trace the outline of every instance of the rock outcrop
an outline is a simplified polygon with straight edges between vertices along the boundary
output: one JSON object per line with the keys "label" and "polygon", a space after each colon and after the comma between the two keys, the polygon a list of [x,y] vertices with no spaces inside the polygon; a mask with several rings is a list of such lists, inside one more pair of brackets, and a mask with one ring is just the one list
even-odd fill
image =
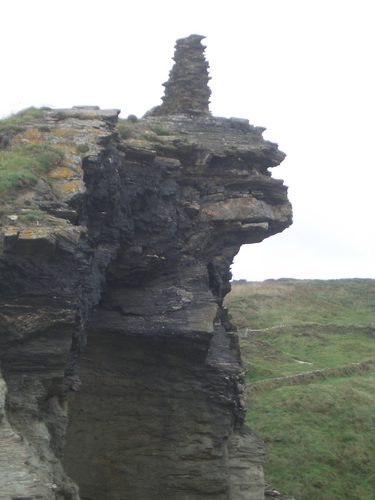
{"label": "rock outcrop", "polygon": [[[1,343],[0,426],[0,499],[127,500],[173,499],[262,500],[264,496],[263,462],[265,445],[244,425],[243,372],[237,338],[222,303],[230,288],[230,264],[242,244],[259,242],[291,225],[291,210],[286,187],[268,172],[285,158],[276,145],[261,138],[263,129],[251,126],[247,120],[212,117],[208,110],[207,68],[199,35],[178,41],[174,67],[163,104],[140,120],[118,120],[119,111],[84,107],[67,110],[47,110],[33,120],[2,132],[5,147],[20,148],[33,144],[48,144],[64,154],[59,161],[35,182],[18,182],[3,209],[3,254],[0,259]],[[39,207],[30,218],[29,206]],[[183,66],[190,68],[184,81]]]}
{"label": "rock outcrop", "polygon": [[165,93],[162,105],[155,108],[148,113],[155,115],[189,114],[193,116],[204,115],[209,115],[209,99],[211,92],[208,86],[209,79],[208,70],[209,65],[205,58],[204,53],[205,47],[201,42],[205,37],[198,35],[190,35],[189,37],[177,40],[175,50],[174,58],[175,63],[170,73],[168,81],[162,85],[165,87]]}

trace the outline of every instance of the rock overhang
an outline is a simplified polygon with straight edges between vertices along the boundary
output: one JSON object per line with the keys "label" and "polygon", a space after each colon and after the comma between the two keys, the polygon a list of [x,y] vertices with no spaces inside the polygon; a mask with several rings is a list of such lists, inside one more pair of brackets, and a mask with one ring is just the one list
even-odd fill
{"label": "rock overhang", "polygon": [[[163,105],[139,120],[118,121],[119,110],[101,110],[96,107],[77,107],[71,110],[46,110],[37,120],[9,133],[10,144],[20,147],[41,141],[62,150],[65,157],[34,187],[18,187],[18,208],[24,198],[40,207],[35,219],[29,220],[19,213],[7,221],[4,252],[0,264],[0,291],[4,306],[1,318],[3,346],[2,367],[7,388],[7,426],[22,430],[37,469],[15,462],[27,479],[24,491],[31,497],[54,498],[56,490],[63,499],[79,500],[78,488],[64,473],[62,464],[86,496],[100,500],[127,495],[145,500],[154,497],[165,500],[194,498],[208,493],[216,500],[253,498],[263,500],[264,483],[261,468],[264,453],[263,444],[244,427],[243,374],[237,340],[221,302],[230,288],[230,264],[242,244],[257,242],[290,226],[293,215],[284,184],[269,174],[285,157],[274,144],[262,139],[263,130],[242,119],[213,117],[208,110],[208,66],[203,57],[202,37],[186,40],[178,40],[175,58],[178,66],[172,75],[180,89],[167,84]],[[200,74],[191,90],[179,72],[191,49],[198,59],[189,69],[189,75]],[[70,417],[64,463],[60,452],[65,433],[67,393],[76,393],[75,400],[70,402]],[[43,487],[31,489],[35,469]],[[32,383],[25,384],[25,372]]]}

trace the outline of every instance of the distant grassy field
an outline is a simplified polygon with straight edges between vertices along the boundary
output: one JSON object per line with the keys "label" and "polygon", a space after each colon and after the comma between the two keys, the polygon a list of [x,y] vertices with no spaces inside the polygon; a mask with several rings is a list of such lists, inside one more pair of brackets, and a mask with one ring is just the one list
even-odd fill
{"label": "distant grassy field", "polygon": [[353,324],[364,324],[375,323],[375,280],[347,279],[349,280],[268,280],[264,282],[244,282],[240,281],[233,284],[232,291],[225,301],[238,325],[254,328],[264,328],[284,324],[291,324],[313,322],[321,324],[336,323],[344,325]]}
{"label": "distant grassy field", "polygon": [[[355,280],[316,281],[283,280],[260,282],[235,282],[225,303],[239,329],[243,362],[247,369],[247,423],[267,444],[267,458],[265,466],[266,479],[276,485],[277,489],[299,500],[363,500],[375,497],[375,280]],[[304,378],[295,375],[305,373]]]}

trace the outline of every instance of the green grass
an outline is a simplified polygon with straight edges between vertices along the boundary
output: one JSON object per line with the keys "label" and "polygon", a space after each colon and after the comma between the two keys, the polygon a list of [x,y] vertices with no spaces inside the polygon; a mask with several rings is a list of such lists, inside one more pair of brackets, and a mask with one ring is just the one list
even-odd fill
{"label": "green grass", "polygon": [[50,132],[51,130],[49,126],[45,125],[42,125],[38,127],[38,131],[43,132]]}
{"label": "green grass", "polygon": [[273,329],[261,332],[250,332],[250,338],[241,340],[241,349],[244,363],[247,369],[246,382],[251,382],[264,379],[290,375],[302,372],[340,366],[350,363],[357,363],[375,356],[375,325],[373,326],[359,328],[354,325],[349,326],[309,324],[305,326],[301,325],[289,326],[278,329]]}
{"label": "green grass", "polygon": [[128,139],[130,138],[140,140],[146,140],[150,142],[163,142],[163,136],[171,136],[171,131],[164,127],[161,123],[151,124],[146,121],[139,120],[135,115],[130,115],[125,119],[118,118],[117,129],[122,139]]}
{"label": "green grass", "polygon": [[89,147],[87,144],[78,144],[76,147],[76,148],[80,153],[84,153],[88,152],[90,148]]}
{"label": "green grass", "polygon": [[10,197],[9,190],[17,186],[21,182],[25,181],[31,184],[36,184],[39,175],[45,173],[53,166],[58,164],[63,159],[64,155],[62,151],[49,145],[32,144],[7,150],[0,151],[0,193],[3,199]]}
{"label": "green grass", "polygon": [[[11,188],[16,186],[19,181],[27,181],[32,184],[37,181],[37,174],[42,171],[46,171],[49,167],[56,163],[57,160],[62,158],[62,153],[57,149],[47,145],[31,145],[23,147],[17,147],[11,148],[9,138],[5,135],[1,138],[0,151],[0,192],[4,197],[4,193]],[[39,108],[29,107],[0,121],[0,132],[14,131],[21,130],[23,126],[43,117],[43,111],[51,109],[46,107]],[[50,131],[49,127],[42,124],[39,128],[40,131]]]}
{"label": "green grass", "polygon": [[305,385],[282,387],[248,398],[247,424],[265,441],[267,448],[265,474],[268,481],[276,485],[277,489],[300,500],[353,500],[374,498],[375,486],[375,470],[373,466],[375,451],[375,389],[375,371],[373,369],[362,375],[329,379]]}
{"label": "green grass", "polygon": [[[47,144],[40,144],[42,136],[39,132],[49,132],[51,127],[41,122],[45,111],[51,108],[38,108],[30,107],[4,119],[0,120],[0,216],[12,213],[17,205],[17,190],[37,184],[38,179],[46,175],[50,168],[61,163],[65,154],[60,150]],[[25,131],[38,134],[37,141],[31,140],[25,133],[25,145],[20,145],[20,140],[16,146],[12,139],[17,133]],[[28,220],[32,220],[33,215],[29,213]]]}
{"label": "green grass", "polygon": [[134,126],[138,121],[137,117],[134,116],[136,115],[129,115],[127,119],[123,119],[119,118],[116,126],[122,139],[127,139],[133,136],[134,130]]}
{"label": "green grass", "polygon": [[151,129],[153,132],[160,136],[166,135],[170,135],[170,131],[163,127],[162,124],[155,124]]}
{"label": "green grass", "polygon": [[360,324],[375,323],[375,280],[352,279],[354,280],[308,280],[304,281],[290,280],[285,280],[258,282],[240,282],[234,283],[232,291],[226,299],[226,305],[231,311],[239,327],[262,328],[284,324],[314,322],[324,324],[333,323],[348,324],[355,323]]}
{"label": "green grass", "polygon": [[28,108],[23,110],[17,113],[5,118],[0,120],[0,132],[4,130],[11,129],[17,129],[23,124],[28,123],[34,120],[43,116],[43,111],[51,109],[47,107],[38,108],[32,107]]}
{"label": "green grass", "polygon": [[[299,500],[365,500],[375,498],[375,411],[375,280],[349,280],[323,281],[313,280],[307,281],[283,280],[254,283],[238,282],[233,284],[233,290],[226,299],[226,305],[238,326],[243,362],[247,370],[247,424],[265,441],[267,448],[265,470],[266,480],[274,485],[278,490]],[[321,369],[331,369],[322,376],[307,374],[306,378],[292,377],[297,374]],[[248,337],[244,338],[245,327],[249,329]],[[357,365],[366,360],[372,361]]]}
{"label": "green grass", "polygon": [[45,219],[48,215],[46,212],[38,209],[23,209],[20,215],[19,214],[19,219],[24,222],[32,222],[36,220],[41,220]]}
{"label": "green grass", "polygon": [[138,121],[138,120],[137,116],[133,114],[129,114],[127,118],[127,122],[128,121],[132,123],[137,123]]}
{"label": "green grass", "polygon": [[126,139],[131,137],[132,133],[131,126],[129,122],[126,121],[128,120],[122,120],[120,118],[117,124],[117,128],[119,132],[122,139]]}

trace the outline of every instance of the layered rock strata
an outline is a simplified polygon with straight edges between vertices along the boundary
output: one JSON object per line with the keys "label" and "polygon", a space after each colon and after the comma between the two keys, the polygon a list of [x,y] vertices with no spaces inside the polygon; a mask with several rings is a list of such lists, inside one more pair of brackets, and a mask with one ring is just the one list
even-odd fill
{"label": "layered rock strata", "polygon": [[194,116],[209,114],[209,98],[211,94],[208,84],[210,78],[208,74],[209,65],[205,58],[204,54],[205,46],[200,42],[206,37],[199,35],[191,35],[188,37],[180,39],[176,42],[174,58],[175,63],[170,72],[169,79],[164,85],[166,94],[162,97],[163,103],[148,113],[154,115],[188,114]]}
{"label": "layered rock strata", "polygon": [[[192,116],[192,112],[151,115],[137,122],[125,121],[116,126],[118,110],[80,109],[45,111],[43,117],[5,134],[11,147],[35,140],[58,147],[65,157],[34,185],[18,186],[15,193],[17,212],[3,216],[3,254],[0,259],[1,339],[0,432],[0,499],[127,500],[173,499],[258,500],[264,499],[263,442],[244,426],[243,373],[237,339],[221,303],[230,289],[230,264],[242,244],[259,242],[291,225],[291,208],[283,182],[273,179],[269,171],[285,158],[276,145],[262,139],[262,129],[251,126],[247,120],[216,118],[206,112]],[[37,204],[41,211],[36,220],[24,221],[21,207],[27,202]],[[197,44],[196,37],[180,44]]]}

